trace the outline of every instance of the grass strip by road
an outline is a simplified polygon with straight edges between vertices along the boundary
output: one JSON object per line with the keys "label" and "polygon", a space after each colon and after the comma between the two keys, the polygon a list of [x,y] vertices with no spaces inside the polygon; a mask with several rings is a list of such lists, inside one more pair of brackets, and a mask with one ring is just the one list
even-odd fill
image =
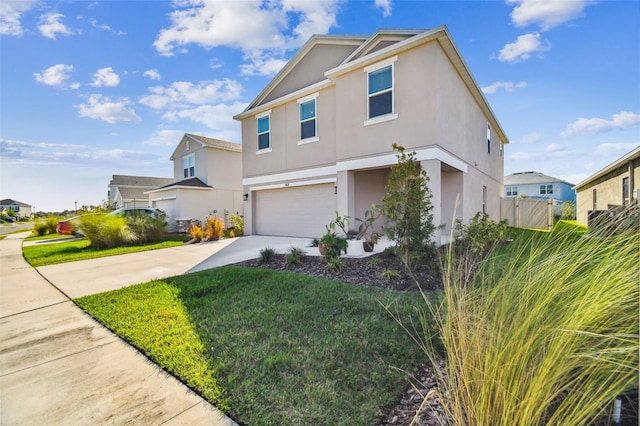
{"label": "grass strip by road", "polygon": [[39,244],[27,246],[23,246],[23,255],[27,262],[34,267],[46,266],[56,264],[97,258],[138,252],[173,247],[183,245],[185,240],[183,235],[177,236],[169,236],[162,242],[149,244],[124,246],[106,249],[98,249],[89,247],[91,242],[86,239],[66,242]]}
{"label": "grass strip by road", "polygon": [[422,315],[421,298],[414,293],[401,293],[380,289],[359,287],[298,274],[252,268],[224,267],[152,282],[79,299],[77,303],[86,311],[242,424],[280,425],[291,424],[369,425],[400,397],[407,384],[406,371],[412,372],[425,363],[423,352],[400,327],[389,312],[407,320]]}

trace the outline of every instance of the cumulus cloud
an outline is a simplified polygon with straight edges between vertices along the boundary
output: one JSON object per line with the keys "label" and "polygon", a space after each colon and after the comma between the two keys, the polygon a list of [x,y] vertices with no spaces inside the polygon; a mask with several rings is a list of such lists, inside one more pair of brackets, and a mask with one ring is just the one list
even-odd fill
{"label": "cumulus cloud", "polygon": [[539,33],[531,33],[518,36],[515,42],[506,44],[499,52],[499,60],[506,62],[517,62],[529,59],[533,54],[538,53],[540,54],[550,48],[550,43],[541,41],[541,37]]}
{"label": "cumulus cloud", "polygon": [[391,0],[375,0],[375,6],[378,8],[382,9],[383,13],[383,17],[387,17],[391,16],[392,12],[391,11]]}
{"label": "cumulus cloud", "polygon": [[240,128],[240,124],[231,118],[236,114],[240,113],[246,108],[247,103],[235,102],[231,104],[203,105],[193,108],[174,111],[170,111],[164,114],[163,118],[170,121],[176,121],[180,119],[187,119],[205,126],[211,130],[215,137],[233,142],[241,142]]}
{"label": "cumulus cloud", "polygon": [[619,157],[637,148],[640,145],[637,143],[607,143],[601,144],[597,146],[594,152],[597,156],[604,157],[610,157],[612,156]]}
{"label": "cumulus cloud", "polygon": [[586,6],[593,2],[586,0],[573,0],[569,1],[547,0],[507,0],[507,3],[516,5],[511,13],[512,22],[516,25],[522,27],[533,24],[538,24],[543,32],[582,15]]}
{"label": "cumulus cloud", "polygon": [[625,111],[621,111],[620,113],[614,114],[610,120],[602,118],[579,118],[568,126],[560,135],[564,137],[568,137],[583,134],[591,134],[608,132],[614,130],[626,129],[640,124],[640,115],[633,112]]}
{"label": "cumulus cloud", "polygon": [[276,74],[286,65],[287,61],[286,59],[282,59],[265,57],[256,57],[251,58],[250,62],[240,66],[241,74],[245,76],[272,76]]}
{"label": "cumulus cloud", "polygon": [[61,21],[65,16],[59,13],[52,12],[40,16],[40,24],[38,28],[41,34],[46,37],[55,40],[57,34],[66,35],[71,35],[74,33],[66,27]]}
{"label": "cumulus cloud", "polygon": [[[273,58],[282,62],[287,51],[301,46],[311,35],[327,33],[329,29],[335,25],[339,6],[343,0],[276,0],[267,2],[253,1],[219,2],[210,0],[194,0],[190,2],[175,2],[176,8],[170,15],[171,26],[161,30],[153,45],[160,54],[170,56],[179,47],[195,44],[208,49],[220,46],[226,46],[240,50],[245,54],[245,58],[255,65],[244,70],[252,75],[259,74],[266,75],[266,71],[262,72],[258,71],[259,64],[254,61],[270,65],[269,72],[273,74],[275,69],[273,65],[279,63],[269,60]],[[292,21],[297,23],[294,28],[289,28]]]}
{"label": "cumulus cloud", "polygon": [[499,81],[491,84],[492,85],[482,87],[481,90],[486,94],[494,94],[501,89],[507,92],[512,92],[518,89],[527,88],[527,83],[523,81],[517,83],[511,82],[507,82]]}
{"label": "cumulus cloud", "polygon": [[112,67],[109,67],[100,69],[93,75],[94,79],[90,85],[96,87],[100,87],[105,86],[110,87],[114,87],[118,86],[120,81],[120,77],[113,71]]}
{"label": "cumulus cloud", "polygon": [[99,119],[111,124],[119,122],[140,122],[141,118],[137,116],[134,110],[128,107],[130,103],[129,98],[123,98],[113,101],[109,98],[98,94],[90,95],[87,103],[76,105],[80,116],[95,119]]}
{"label": "cumulus cloud", "polygon": [[203,81],[197,84],[189,82],[175,82],[168,86],[158,86],[149,88],[151,94],[142,97],[138,102],[154,109],[170,109],[183,108],[194,105],[213,104],[235,100],[239,98],[243,87],[236,81],[224,78],[223,80]]}
{"label": "cumulus cloud", "polygon": [[72,65],[60,64],[56,64],[46,69],[39,73],[35,73],[33,74],[37,82],[39,82],[51,86],[63,86],[70,77],[70,73],[74,71],[74,67]]}
{"label": "cumulus cloud", "polygon": [[160,80],[161,78],[161,76],[157,69],[149,69],[151,70],[147,70],[142,74],[147,77],[148,77],[152,80]]}
{"label": "cumulus cloud", "polygon": [[10,0],[3,0],[0,4],[0,35],[5,35],[20,36],[25,32],[20,20],[23,14],[28,12],[37,4],[39,0],[20,0],[16,1]]}

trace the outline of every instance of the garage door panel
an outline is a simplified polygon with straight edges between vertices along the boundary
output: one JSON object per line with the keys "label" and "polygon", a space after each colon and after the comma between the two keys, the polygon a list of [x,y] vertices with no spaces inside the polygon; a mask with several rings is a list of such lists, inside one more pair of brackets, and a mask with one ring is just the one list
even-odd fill
{"label": "garage door panel", "polygon": [[325,225],[335,218],[336,204],[336,197],[333,184],[325,184],[256,191],[256,215],[255,222],[256,226],[255,233],[262,235],[273,235],[303,237],[320,237],[325,231]]}

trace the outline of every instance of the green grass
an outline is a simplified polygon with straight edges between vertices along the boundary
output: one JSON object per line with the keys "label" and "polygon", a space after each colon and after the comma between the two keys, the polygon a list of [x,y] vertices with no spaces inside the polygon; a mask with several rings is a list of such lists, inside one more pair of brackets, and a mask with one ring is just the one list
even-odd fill
{"label": "green grass", "polygon": [[148,283],[80,299],[76,302],[90,314],[140,349],[162,367],[173,373],[242,424],[279,425],[369,425],[400,397],[407,384],[406,371],[412,372],[425,362],[424,355],[395,321],[389,312],[406,319],[415,316],[420,309],[420,300],[413,294],[353,286],[292,273],[251,268],[225,267]]}
{"label": "green grass", "polygon": [[89,247],[90,241],[86,239],[74,241],[46,244],[23,246],[23,255],[27,262],[34,267],[70,262],[131,253],[165,248],[183,245],[185,237],[181,235],[177,236],[168,236],[164,241],[157,243],[138,245],[124,246],[107,249],[97,249]]}
{"label": "green grass", "polygon": [[446,310],[437,311],[439,335],[444,346],[447,359],[448,377],[456,377],[454,382],[441,377],[442,393],[448,393],[448,408],[455,424],[482,425],[515,425],[548,424],[586,425],[608,418],[613,399],[623,394],[637,392],[639,345],[639,268],[640,240],[636,229],[616,236],[590,235],[571,231],[565,228],[551,233],[517,230],[514,241],[495,252],[480,265],[474,279],[470,280],[464,269],[465,263],[449,259],[444,269]]}

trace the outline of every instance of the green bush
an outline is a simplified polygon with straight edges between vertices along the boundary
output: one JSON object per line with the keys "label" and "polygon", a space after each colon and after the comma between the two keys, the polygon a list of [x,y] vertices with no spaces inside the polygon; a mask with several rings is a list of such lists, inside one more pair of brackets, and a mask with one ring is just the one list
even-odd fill
{"label": "green bush", "polygon": [[133,234],[133,238],[136,243],[153,243],[162,241],[165,234],[166,214],[163,212],[149,214],[145,212],[135,210],[125,217],[126,223],[129,229]]}
{"label": "green bush", "polygon": [[127,224],[126,219],[120,216],[104,215],[84,215],[79,218],[79,226],[82,232],[91,243],[90,247],[97,248],[112,248],[129,243],[134,242],[138,239],[137,235],[133,233]]}
{"label": "green bush", "polygon": [[39,221],[35,222],[33,227],[32,232],[35,236],[42,236],[52,234],[56,234],[57,226],[59,219],[54,217],[49,217],[44,221]]}
{"label": "green bush", "polygon": [[468,225],[464,226],[458,218],[454,231],[454,239],[457,250],[463,253],[470,253],[474,256],[482,258],[491,250],[501,244],[507,241],[508,235],[507,221],[505,220],[498,222],[490,220],[489,214],[478,212],[472,219]]}
{"label": "green bush", "polygon": [[233,229],[233,236],[240,236],[244,235],[244,219],[241,215],[232,214],[229,219],[230,224]]}
{"label": "green bush", "polygon": [[267,247],[268,248],[261,249],[260,252],[260,260],[262,264],[270,263],[274,258],[276,254],[276,253],[275,249]]}
{"label": "green bush", "polygon": [[300,248],[296,247],[291,247],[286,255],[286,264],[289,265],[299,265],[302,261],[302,259],[305,254],[304,250]]}

